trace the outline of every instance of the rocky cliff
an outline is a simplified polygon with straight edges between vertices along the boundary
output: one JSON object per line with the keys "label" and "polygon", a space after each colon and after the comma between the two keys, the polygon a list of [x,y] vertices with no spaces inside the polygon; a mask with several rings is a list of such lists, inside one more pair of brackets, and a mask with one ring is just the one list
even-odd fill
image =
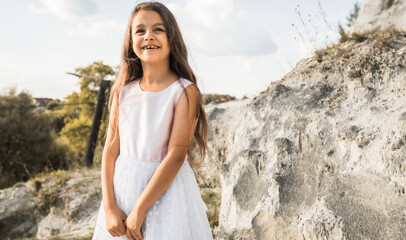
{"label": "rocky cliff", "polygon": [[371,30],[381,30],[389,28],[398,28],[406,31],[406,0],[364,0],[360,9],[359,15],[355,22],[351,26],[349,32],[355,32]]}
{"label": "rocky cliff", "polygon": [[97,211],[100,205],[101,199],[100,171],[94,170],[85,170],[78,172],[70,172],[58,171],[51,174],[33,179],[25,183],[17,183],[13,187],[6,189],[0,191],[0,233],[1,239],[53,239],[80,240],[90,239],[97,219]]}
{"label": "rocky cliff", "polygon": [[[281,80],[273,83],[266,91],[253,99],[207,106],[210,117],[211,139],[210,144],[213,151],[210,161],[219,170],[212,173],[213,178],[218,175],[222,190],[219,228],[215,230],[217,239],[406,239],[406,64],[406,34],[395,31],[385,31],[335,45],[317,53],[315,57],[300,61],[295,68]],[[211,171],[206,171],[204,175],[209,175]]]}

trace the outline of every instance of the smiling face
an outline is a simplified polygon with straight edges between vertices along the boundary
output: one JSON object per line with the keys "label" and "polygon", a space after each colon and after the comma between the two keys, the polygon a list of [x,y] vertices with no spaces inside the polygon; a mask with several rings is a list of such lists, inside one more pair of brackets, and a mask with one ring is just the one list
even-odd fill
{"label": "smiling face", "polygon": [[134,52],[140,59],[142,63],[158,63],[163,61],[167,61],[169,65],[169,59],[170,49],[167,36],[165,27],[161,17],[157,12],[149,10],[140,10],[134,17],[132,21],[132,39],[133,43],[132,47]]}

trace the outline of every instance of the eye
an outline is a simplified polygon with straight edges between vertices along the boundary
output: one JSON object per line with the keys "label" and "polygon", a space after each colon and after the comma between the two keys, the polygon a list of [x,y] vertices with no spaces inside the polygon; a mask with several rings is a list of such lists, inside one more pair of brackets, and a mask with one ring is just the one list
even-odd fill
{"label": "eye", "polygon": [[135,32],[135,34],[142,33],[145,31],[142,29],[137,29]]}
{"label": "eye", "polygon": [[155,31],[158,31],[165,32],[164,29],[160,28],[156,28]]}

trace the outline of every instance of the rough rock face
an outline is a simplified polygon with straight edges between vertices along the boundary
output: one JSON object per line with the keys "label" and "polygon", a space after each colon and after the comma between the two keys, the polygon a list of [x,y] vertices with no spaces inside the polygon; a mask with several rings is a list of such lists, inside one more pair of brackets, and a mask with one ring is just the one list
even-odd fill
{"label": "rough rock face", "polygon": [[374,36],[362,42],[346,42],[326,50],[317,58],[311,58],[300,61],[295,68],[281,80],[272,83],[269,89],[253,99],[206,105],[206,109],[210,119],[210,146],[213,152],[207,164],[216,164],[218,169],[199,173],[214,178],[219,172],[222,191],[219,229],[215,229],[217,239],[406,239],[406,64],[406,33],[402,36]]}
{"label": "rough rock face", "polygon": [[379,30],[385,29],[389,27],[394,27],[406,30],[406,0],[363,0],[360,10],[359,16],[350,28],[349,32],[360,32],[368,30]]}
{"label": "rough rock face", "polygon": [[101,201],[100,171],[90,170],[86,172],[59,172],[41,179],[29,181],[25,183],[19,183],[10,188],[6,189],[0,191],[0,233],[1,239],[5,239],[9,238],[13,239],[25,237],[36,237],[36,239],[48,239],[51,237],[57,237],[57,239],[85,239],[90,236],[93,232],[97,217],[97,211]]}

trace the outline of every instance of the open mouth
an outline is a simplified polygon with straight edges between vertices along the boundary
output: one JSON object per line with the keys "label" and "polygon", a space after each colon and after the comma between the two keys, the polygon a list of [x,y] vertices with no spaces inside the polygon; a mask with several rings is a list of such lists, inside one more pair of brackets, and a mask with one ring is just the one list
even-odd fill
{"label": "open mouth", "polygon": [[144,46],[146,47],[142,47],[141,49],[146,50],[157,49],[161,47],[155,46]]}

